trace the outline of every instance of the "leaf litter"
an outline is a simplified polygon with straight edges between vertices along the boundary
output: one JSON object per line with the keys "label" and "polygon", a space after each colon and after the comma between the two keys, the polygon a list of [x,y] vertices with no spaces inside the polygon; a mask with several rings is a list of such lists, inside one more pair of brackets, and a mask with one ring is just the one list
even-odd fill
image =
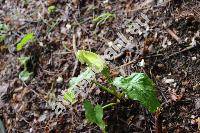
{"label": "leaf litter", "polygon": [[[116,76],[122,72],[124,76],[128,76],[133,72],[144,72],[154,80],[162,105],[161,116],[161,122],[157,122],[159,119],[155,115],[148,112],[135,101],[125,101],[116,106],[111,110],[105,110],[105,114],[104,119],[107,125],[108,132],[149,132],[158,131],[156,123],[160,123],[163,131],[174,132],[198,132],[199,128],[199,116],[198,107],[200,72],[199,38],[198,34],[200,26],[199,1],[193,1],[186,2],[173,0],[163,1],[159,1],[158,5],[154,2],[150,0],[144,2],[140,1],[129,2],[127,1],[108,1],[103,3],[100,1],[83,1],[75,0],[71,2],[62,0],[34,1],[24,2],[7,0],[0,3],[0,18],[1,24],[5,24],[10,28],[6,32],[6,36],[0,43],[1,50],[5,46],[4,52],[0,53],[1,70],[0,79],[0,85],[6,85],[10,84],[3,101],[5,104],[1,112],[1,117],[4,125],[7,132],[100,132],[100,129],[94,125],[89,125],[84,122],[83,108],[80,103],[73,106],[67,106],[68,110],[58,115],[48,106],[46,96],[51,89],[52,85],[59,77],[63,77],[63,82],[56,82],[53,87],[56,96],[66,89],[68,81],[72,78],[72,75],[76,77],[83,69],[83,65],[79,63],[75,64],[76,59],[72,44],[73,34],[76,34],[76,47],[80,50],[90,50],[99,54],[103,55],[108,46],[105,43],[116,40],[118,31],[128,38],[130,34],[128,34],[122,26],[126,20],[133,21],[137,18],[141,19],[140,12],[147,15],[150,22],[150,30],[146,31],[147,35],[145,40],[143,36],[133,35],[137,40],[135,44],[136,48],[131,51],[125,50],[116,59],[109,62],[112,70],[112,74]],[[19,79],[18,75],[21,70],[17,58],[22,56],[31,56],[30,62],[27,67],[34,73],[32,79],[25,83]],[[113,101],[113,97],[100,91],[97,86],[93,86],[91,93],[86,97],[91,101],[100,105],[108,102]],[[20,53],[15,51],[15,47],[27,33],[35,33],[36,41],[25,47]],[[97,26],[91,21],[96,17],[106,12],[113,13],[116,17],[108,21],[105,21]],[[56,14],[48,13],[48,6],[56,6]],[[137,65],[141,60],[145,60],[145,65]],[[104,79],[99,77],[98,81],[104,84]],[[163,83],[163,79],[173,79],[173,84],[171,80]],[[72,72],[77,65],[75,73]],[[193,61],[191,57],[197,57]],[[190,123],[194,118],[194,124]],[[116,68],[120,67],[120,71]],[[171,103],[169,99],[173,99]],[[181,92],[184,88],[184,93]],[[196,117],[191,118],[192,115]]]}

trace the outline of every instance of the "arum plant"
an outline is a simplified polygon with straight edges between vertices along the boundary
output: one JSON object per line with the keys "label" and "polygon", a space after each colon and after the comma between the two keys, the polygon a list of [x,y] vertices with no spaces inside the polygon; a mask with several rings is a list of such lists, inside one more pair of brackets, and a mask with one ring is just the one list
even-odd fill
{"label": "arum plant", "polygon": [[7,25],[5,24],[0,23],[0,43],[4,41],[6,37],[7,33],[9,29]]}
{"label": "arum plant", "polygon": [[[73,104],[76,102],[76,94],[77,90],[76,85],[82,80],[86,80],[92,83],[95,83],[100,89],[109,93],[113,95],[118,99],[120,100],[121,98],[125,99],[129,99],[138,101],[151,112],[156,112],[157,108],[159,108],[160,104],[157,98],[156,97],[156,93],[155,86],[153,82],[146,74],[142,73],[133,73],[129,76],[123,77],[124,76],[116,77],[113,79],[110,75],[109,68],[107,65],[105,60],[99,55],[95,54],[95,53],[83,50],[79,50],[76,54],[77,59],[82,63],[83,63],[87,65],[87,67],[86,71],[82,73],[77,77],[72,78],[69,83],[69,87],[68,91],[64,93],[64,99],[67,100]],[[85,100],[83,105],[84,105],[86,119],[91,123],[95,123],[96,124],[100,127],[103,132],[105,132],[106,125],[104,121],[103,120],[103,109],[107,108],[107,107],[115,105],[117,103],[110,103],[104,106],[99,105],[93,106],[90,102],[90,101]],[[101,74],[105,77],[108,84],[108,86],[105,86],[100,83],[94,78],[96,74]],[[118,92],[117,93],[117,88],[121,88],[122,93]]]}
{"label": "arum plant", "polygon": [[21,51],[26,44],[31,41],[34,40],[35,36],[34,37],[34,33],[29,33],[25,35],[17,45],[16,49],[17,51]]}
{"label": "arum plant", "polygon": [[19,79],[23,80],[21,81],[26,81],[30,79],[30,78],[33,74],[33,72],[29,72],[27,69],[27,64],[30,59],[30,57],[22,57],[18,58],[19,61],[22,66],[23,66],[24,70],[19,73]]}

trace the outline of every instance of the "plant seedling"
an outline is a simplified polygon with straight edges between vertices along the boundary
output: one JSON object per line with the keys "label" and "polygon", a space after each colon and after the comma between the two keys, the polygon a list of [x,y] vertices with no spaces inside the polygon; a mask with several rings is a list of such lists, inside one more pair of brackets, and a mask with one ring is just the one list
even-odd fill
{"label": "plant seedling", "polygon": [[8,30],[8,26],[5,24],[0,23],[0,42],[4,41],[6,37],[6,34]]}
{"label": "plant seedling", "polygon": [[[85,63],[88,66],[86,71],[82,73],[77,77],[72,78],[69,83],[69,88],[65,95],[64,96],[65,100],[71,101],[73,105],[74,104],[77,98],[75,94],[76,86],[77,84],[81,82],[81,80],[86,80],[91,81],[91,82],[96,84],[101,89],[113,95],[118,99],[120,100],[121,98],[126,99],[136,100],[138,101],[151,112],[156,112],[156,110],[160,107],[160,103],[156,97],[156,93],[155,86],[153,82],[146,74],[142,73],[133,73],[129,76],[123,77],[122,76],[114,78],[110,77],[109,67],[107,65],[105,60],[99,55],[95,54],[95,53],[83,50],[79,50],[76,54],[76,56],[81,63]],[[83,104],[85,109],[85,115],[87,119],[89,122],[97,124],[101,129],[104,133],[106,131],[105,128],[106,126],[104,121],[103,120],[103,109],[107,107],[115,105],[117,103],[112,103],[108,104],[103,107],[99,105],[93,106],[90,102],[86,100]],[[108,87],[103,85],[97,81],[96,81],[94,77],[96,73],[100,73],[106,78],[107,82],[109,85]],[[118,89],[116,88],[121,88],[122,93],[115,91]]]}
{"label": "plant seedling", "polygon": [[95,25],[98,26],[103,24],[107,21],[110,21],[116,17],[116,15],[111,13],[107,13],[109,12],[105,13],[104,13],[97,17],[93,19],[93,23],[97,24]]}
{"label": "plant seedling", "polygon": [[19,73],[19,79],[23,80],[21,81],[26,81],[30,79],[30,78],[33,74],[33,72],[29,72],[27,69],[27,64],[30,59],[30,57],[22,57],[18,58],[19,61],[22,66],[23,64],[24,70]]}
{"label": "plant seedling", "polygon": [[103,107],[101,105],[97,105],[93,106],[90,102],[91,101],[85,100],[83,104],[84,106],[85,111],[85,115],[87,119],[89,122],[97,124],[101,129],[104,133],[105,132],[105,128],[106,126],[104,121],[103,120]]}
{"label": "plant seedling", "polygon": [[50,14],[55,13],[56,9],[57,8],[53,5],[51,6],[49,6],[48,9],[48,13]]}
{"label": "plant seedling", "polygon": [[23,48],[27,43],[35,38],[34,33],[29,33],[25,35],[22,39],[17,45],[17,46],[16,50],[19,51],[21,51]]}

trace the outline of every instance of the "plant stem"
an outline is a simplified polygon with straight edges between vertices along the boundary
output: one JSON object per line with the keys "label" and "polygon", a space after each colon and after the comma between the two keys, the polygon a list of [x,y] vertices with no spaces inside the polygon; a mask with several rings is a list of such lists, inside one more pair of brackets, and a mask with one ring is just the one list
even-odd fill
{"label": "plant stem", "polygon": [[96,84],[98,86],[103,90],[109,92],[111,94],[115,95],[115,94],[111,89],[106,87],[102,85],[96,81],[93,80],[92,82]]}
{"label": "plant stem", "polygon": [[111,90],[111,89],[106,87],[102,85],[96,81],[92,80],[92,82],[96,84],[96,85],[100,87],[100,89],[101,89],[108,92],[109,93],[115,96],[119,99],[121,99],[121,95],[117,93],[115,92],[117,91]]}
{"label": "plant stem", "polygon": [[109,75],[111,75],[109,69],[109,67],[105,67],[102,71],[101,73],[104,75],[108,82],[111,86],[110,90],[111,89],[115,94],[117,94],[116,87],[112,85],[114,84],[112,84],[113,80],[112,77]]}
{"label": "plant stem", "polygon": [[118,103],[110,103],[102,107],[104,109],[117,104]]}

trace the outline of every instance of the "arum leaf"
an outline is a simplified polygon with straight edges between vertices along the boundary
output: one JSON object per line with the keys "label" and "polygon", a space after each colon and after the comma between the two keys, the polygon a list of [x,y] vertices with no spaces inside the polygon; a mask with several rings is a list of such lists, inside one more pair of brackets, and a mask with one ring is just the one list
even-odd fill
{"label": "arum leaf", "polygon": [[101,72],[104,68],[105,66],[106,68],[106,63],[104,59],[99,55],[92,52],[83,50],[79,50],[76,54],[76,55],[78,59],[81,63],[85,63],[91,68],[97,72]]}
{"label": "arum leaf", "polygon": [[25,65],[25,67],[28,61],[29,59],[30,61],[30,57],[22,57],[18,58],[21,65]]}
{"label": "arum leaf", "polygon": [[56,7],[54,6],[49,6],[48,9],[48,13],[54,13],[56,11]]}
{"label": "arum leaf", "polygon": [[0,23],[0,42],[4,41],[6,37],[6,34],[9,29],[7,25],[5,24]]}
{"label": "arum leaf", "polygon": [[29,72],[25,70],[21,71],[19,75],[19,79],[23,80],[21,81],[25,81],[29,80],[33,73],[31,72]]}
{"label": "arum leaf", "polygon": [[83,104],[85,109],[85,115],[87,119],[89,122],[97,124],[104,132],[105,130],[105,126],[106,128],[105,122],[103,120],[103,110],[102,106],[98,105],[97,104],[94,108],[93,105],[89,102],[91,101],[85,100]]}
{"label": "arum leaf", "polygon": [[70,103],[74,104],[76,101],[74,92],[71,91],[73,90],[68,90],[68,91],[64,93],[64,100],[68,100]]}
{"label": "arum leaf", "polygon": [[0,42],[4,41],[6,37],[6,35],[0,35]]}
{"label": "arum leaf", "polygon": [[3,123],[1,119],[0,122],[0,132],[2,133],[6,133],[6,131]]}
{"label": "arum leaf", "polygon": [[144,106],[151,112],[155,112],[160,105],[160,104],[157,98],[156,97],[155,87],[153,82],[148,76],[143,73],[133,73],[133,74],[127,77],[118,77],[114,79],[113,84],[114,85],[118,87],[122,88],[123,92],[125,92],[126,95],[127,93],[128,98],[139,101]]}
{"label": "arum leaf", "polygon": [[68,91],[64,93],[64,99],[70,101],[72,104],[75,103],[76,99],[75,98],[75,93],[77,90],[77,86],[84,80],[88,80],[86,81],[93,79],[95,75],[95,73],[89,68],[87,68],[86,71],[82,72],[78,77],[73,77],[69,82],[69,87]]}
{"label": "arum leaf", "polygon": [[116,16],[116,15],[108,12],[107,13],[103,13],[99,16],[97,16],[97,17],[93,19],[93,23],[96,23],[97,26],[103,24],[107,21],[109,21],[115,18]]}
{"label": "arum leaf", "polygon": [[69,82],[69,87],[71,88],[72,87],[73,88],[78,85],[81,81],[85,80],[89,80],[95,76],[95,73],[89,68],[87,68],[86,71],[82,72],[78,77],[73,77]]}
{"label": "arum leaf", "polygon": [[34,39],[34,33],[30,33],[26,35],[25,35],[21,41],[19,41],[21,42],[17,44],[17,49],[15,50],[19,51],[22,50],[23,47],[30,41]]}

